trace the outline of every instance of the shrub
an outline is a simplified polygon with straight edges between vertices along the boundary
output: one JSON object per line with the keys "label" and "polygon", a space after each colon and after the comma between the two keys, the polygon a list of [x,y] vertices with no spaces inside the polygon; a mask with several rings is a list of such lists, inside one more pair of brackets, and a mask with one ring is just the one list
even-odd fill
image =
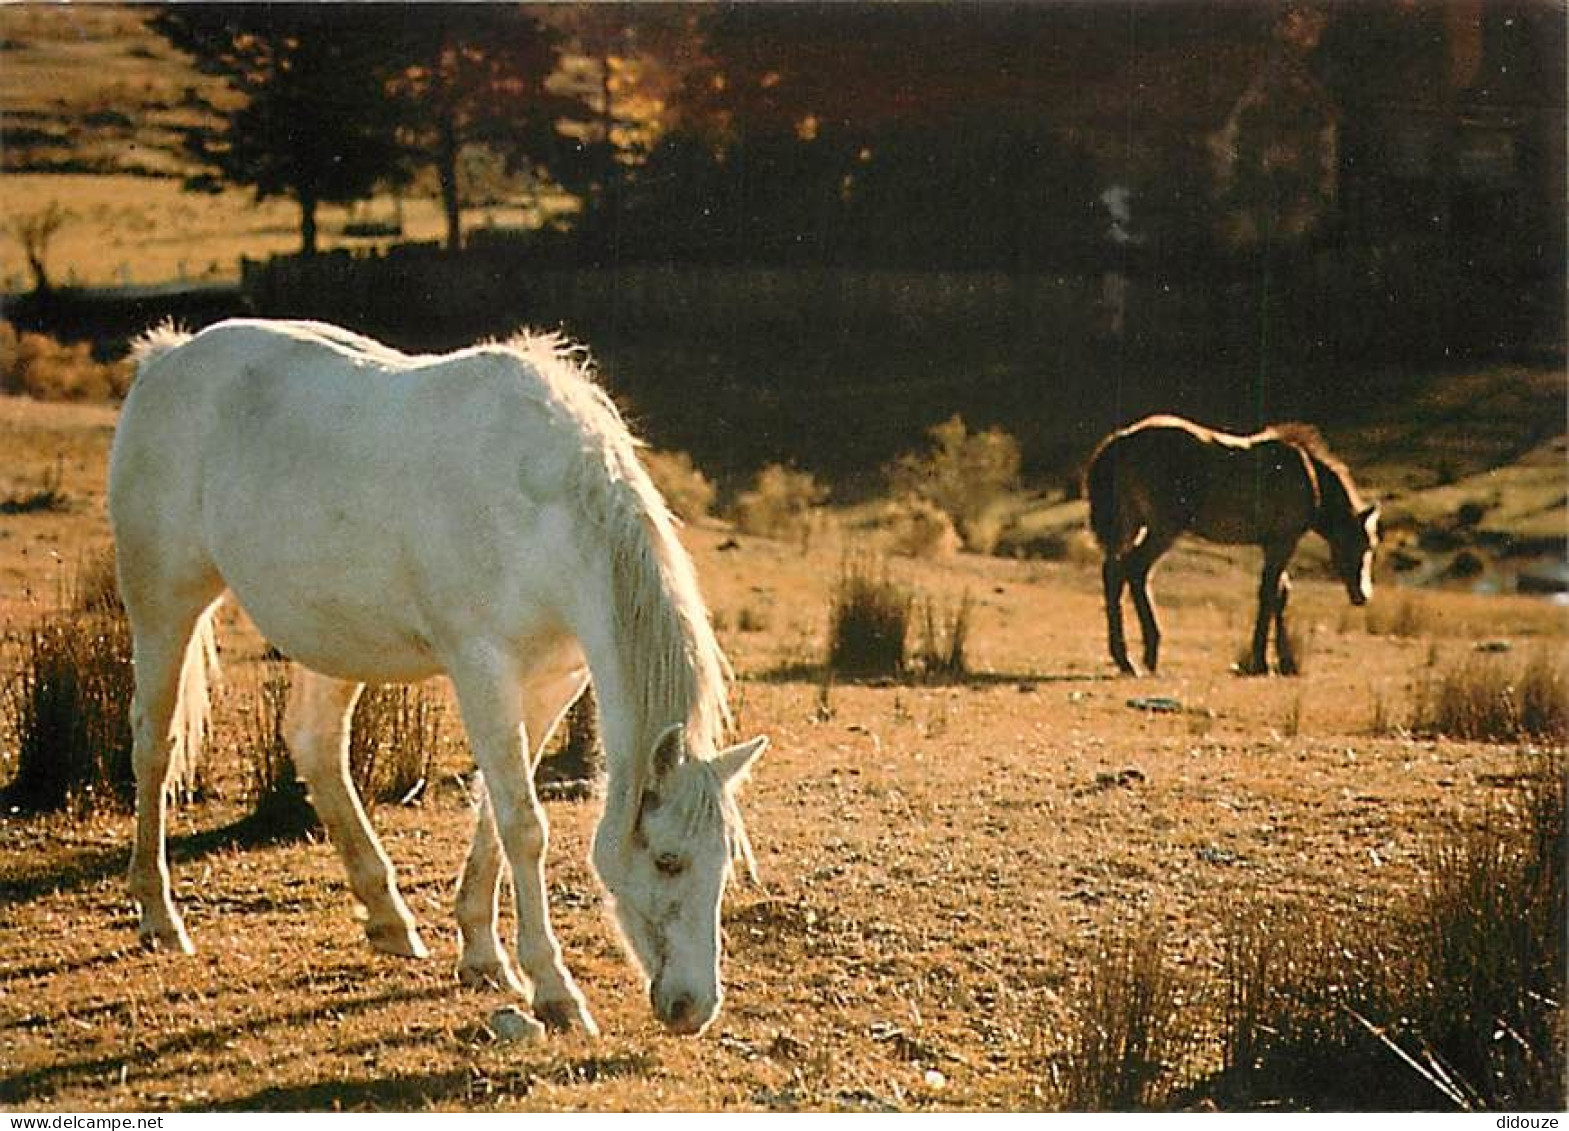
{"label": "shrub", "polygon": [[680,451],[668,452],[649,449],[642,452],[643,464],[673,513],[686,522],[693,522],[709,516],[717,494],[712,483],[693,462],[689,454]]}
{"label": "shrub", "polygon": [[[131,717],[134,688],[131,631],[116,585],[113,547],[82,558],[62,589],[62,607],[13,642],[17,652],[13,674],[0,690],[0,704],[16,742],[16,764],[12,782],[5,792],[5,804],[32,811],[131,806],[135,795]],[[169,786],[176,796],[191,797],[199,790],[198,766],[190,763],[174,766]]]}
{"label": "shrub", "polygon": [[63,344],[43,335],[26,332],[19,335],[9,323],[0,323],[0,392],[53,401],[98,401],[123,398],[134,377],[134,366],[128,361],[101,363],[94,360],[87,343]]}
{"label": "shrub", "polygon": [[1535,655],[1514,673],[1497,657],[1473,655],[1419,688],[1412,728],[1415,732],[1467,740],[1503,742],[1536,739],[1564,742],[1569,736],[1569,707],[1564,668],[1545,651]]}
{"label": "shrub", "polygon": [[1175,1068],[1186,1058],[1194,1041],[1193,1024],[1177,975],[1161,954],[1160,940],[1166,932],[1152,918],[1128,938],[1114,940],[1101,946],[1092,963],[1094,975],[1079,1001],[1059,1079],[1060,1098],[1065,1109],[1088,1111],[1123,1111],[1168,1107]]}
{"label": "shrub", "polygon": [[923,674],[930,678],[959,679],[968,673],[968,662],[966,652],[973,608],[970,593],[966,591],[951,615],[939,622],[933,602],[928,600],[923,603],[922,639],[917,658]]}
{"label": "shrub", "polygon": [[917,497],[906,497],[888,504],[879,517],[879,523],[888,531],[888,548],[894,553],[924,559],[942,559],[951,557],[960,549],[961,541],[951,517],[932,501]]}
{"label": "shrub", "polygon": [[807,538],[819,508],[829,493],[810,473],[791,470],[778,464],[769,464],[759,472],[753,488],[741,494],[734,503],[733,516],[738,527],[746,534],[783,539]]}
{"label": "shrub", "polygon": [[5,805],[33,812],[69,808],[80,812],[105,807],[125,808],[134,802],[131,713],[134,684],[129,626],[123,616],[63,612],[48,616],[20,637],[15,672],[4,686],[4,704],[10,731],[16,738],[16,769],[4,797]]}
{"label": "shrub", "polygon": [[887,476],[894,493],[926,499],[946,513],[957,526],[967,548],[988,554],[994,548],[1002,529],[1001,509],[1009,492],[1017,485],[1021,463],[1020,449],[1014,438],[998,427],[971,434],[960,415],[956,415],[928,430],[932,445],[925,454],[906,453],[888,469]]}
{"label": "shrub", "polygon": [[1424,880],[1412,899],[1385,907],[1382,918],[1348,927],[1343,919],[1311,909],[1282,914],[1246,907],[1230,930],[1224,967],[1223,1068],[1197,1091],[1224,1105],[1351,1110],[1479,1109],[1560,1110],[1564,1106],[1565,978],[1564,768],[1559,750],[1530,766],[1523,803],[1432,841],[1424,852]]}
{"label": "shrub", "polygon": [[288,666],[266,662],[252,694],[252,709],[245,715],[241,728],[241,743],[248,763],[253,810],[244,822],[249,832],[264,840],[299,839],[320,829],[320,822],[290,755],[286,739],[286,716],[289,691]]}
{"label": "shrub", "polygon": [[351,777],[368,810],[380,802],[410,804],[418,799],[430,781],[432,769],[444,738],[444,705],[427,685],[368,686],[359,697],[351,722],[349,757]]}
{"label": "shrub", "polygon": [[536,776],[543,785],[556,786],[560,792],[567,783],[576,786],[594,782],[604,770],[604,756],[598,730],[597,704],[592,687],[588,687],[570,707],[558,730],[553,749],[543,757]]}
{"label": "shrub", "polygon": [[904,671],[906,642],[912,599],[909,591],[891,580],[885,567],[879,575],[865,559],[848,559],[843,565],[831,598],[828,667],[834,672],[858,677],[899,675]]}

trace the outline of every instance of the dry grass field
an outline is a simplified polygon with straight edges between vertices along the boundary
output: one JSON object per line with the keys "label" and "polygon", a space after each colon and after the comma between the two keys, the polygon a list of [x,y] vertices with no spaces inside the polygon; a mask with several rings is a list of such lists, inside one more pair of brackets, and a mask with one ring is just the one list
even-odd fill
{"label": "dry grass field", "polygon": [[[1193,545],[1172,555],[1157,577],[1166,630],[1165,668],[1157,678],[1115,679],[1104,655],[1098,571],[1084,554],[1046,563],[964,555],[940,561],[893,558],[893,577],[949,608],[966,592],[973,602],[968,678],[947,684],[820,682],[813,670],[824,654],[830,587],[846,552],[863,544],[849,521],[818,531],[807,549],[701,521],[686,531],[717,626],[740,677],[733,696],[741,734],[768,733],[774,741],[742,798],[762,880],[730,887],[724,916],[726,1007],[702,1039],[671,1038],[657,1026],[608,923],[586,858],[597,802],[552,800],[549,875],[557,933],[605,1034],[500,1044],[482,1023],[502,997],[457,986],[451,892],[471,824],[456,746],[421,806],[381,806],[374,818],[435,954],[422,963],[375,956],[364,943],[338,861],[323,841],[247,846],[225,832],[247,809],[242,736],[262,644],[232,611],[219,626],[228,678],[208,759],[212,796],[172,817],[174,886],[200,953],[190,959],[140,951],[124,882],[130,818],[5,817],[0,837],[0,1106],[31,1109],[740,1109],[875,1110],[1037,1109],[1061,1106],[1064,1064],[1101,946],[1144,926],[1189,988],[1199,1039],[1185,1052],[1189,1076],[1218,1068],[1220,1048],[1202,1035],[1220,1009],[1214,977],[1236,918],[1300,905],[1356,937],[1422,885],[1431,839],[1518,807],[1522,756],[1517,747],[1420,736],[1408,727],[1424,687],[1483,643],[1512,657],[1564,657],[1565,610],[1544,600],[1382,587],[1369,610],[1352,610],[1329,580],[1301,570],[1292,605],[1306,649],[1303,677],[1240,679],[1229,670],[1250,625],[1254,554]],[[0,517],[0,621],[14,634],[55,606],[82,555],[107,542],[102,494],[114,409],[0,398],[0,497],[22,497],[57,472],[61,505]],[[1174,699],[1179,709],[1156,713],[1129,704],[1148,696]],[[0,781],[13,770],[8,735],[0,740]]]}

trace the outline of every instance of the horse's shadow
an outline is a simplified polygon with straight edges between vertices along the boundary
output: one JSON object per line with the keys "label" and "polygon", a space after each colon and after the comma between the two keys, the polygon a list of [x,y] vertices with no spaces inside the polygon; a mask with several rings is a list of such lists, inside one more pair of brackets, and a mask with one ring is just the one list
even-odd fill
{"label": "horse's shadow", "polygon": [[[463,1069],[374,1078],[320,1081],[291,1086],[271,1086],[216,1106],[194,1105],[185,1110],[228,1112],[293,1111],[414,1110],[443,1101],[473,1101],[478,1082],[471,1071]],[[508,1090],[512,1094],[527,1094],[529,1081]]]}
{"label": "horse's shadow", "polygon": [[1036,685],[1112,681],[1118,678],[1117,673],[1012,671],[978,671],[955,675],[926,675],[916,672],[893,676],[848,675],[833,671],[820,663],[794,662],[744,674],[743,679],[768,684],[812,683],[818,686],[830,681],[834,684],[878,688],[892,687],[905,688],[983,687],[1006,685],[1027,689]]}
{"label": "horse's shadow", "polygon": [[[270,1032],[394,1004],[442,999],[454,992],[447,985],[411,989],[400,989],[350,998],[333,996],[308,1009],[276,1012],[262,1017],[249,1017],[242,1023],[220,1025],[184,1032],[156,1044],[140,1044],[128,1052],[55,1063],[0,1077],[0,1104],[23,1104],[49,1098],[62,1085],[81,1080],[98,1080],[140,1067],[154,1067],[163,1056],[188,1052],[220,1050],[236,1038],[260,1032]],[[267,1089],[238,1103],[275,1107],[290,1100],[281,1095],[273,1105],[266,1104]],[[388,1100],[400,1099],[392,1090],[396,1079],[385,1081],[389,1088]],[[294,1102],[307,1105],[305,1096],[296,1096]],[[442,1098],[440,1094],[417,1093],[432,1098]],[[334,1084],[329,1087],[339,1089],[350,1085]],[[400,1097],[406,1102],[413,1094]]]}
{"label": "horse's shadow", "polygon": [[[52,893],[73,892],[127,873],[131,849],[127,846],[105,849],[92,849],[76,853],[63,863],[54,863],[5,877],[0,889],[0,908],[32,902]],[[212,854],[229,850],[259,847],[302,840],[312,834],[308,823],[282,824],[252,813],[225,826],[171,837],[169,841],[170,863],[199,861]]]}

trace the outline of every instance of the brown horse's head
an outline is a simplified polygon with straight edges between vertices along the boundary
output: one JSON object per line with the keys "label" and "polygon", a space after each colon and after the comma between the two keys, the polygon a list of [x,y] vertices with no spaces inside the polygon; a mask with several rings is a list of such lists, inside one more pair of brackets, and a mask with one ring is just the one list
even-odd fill
{"label": "brown horse's head", "polygon": [[1349,509],[1324,526],[1324,534],[1329,544],[1336,574],[1345,586],[1352,605],[1363,606],[1371,599],[1373,590],[1372,563],[1378,540],[1379,507],[1373,505],[1359,511]]}

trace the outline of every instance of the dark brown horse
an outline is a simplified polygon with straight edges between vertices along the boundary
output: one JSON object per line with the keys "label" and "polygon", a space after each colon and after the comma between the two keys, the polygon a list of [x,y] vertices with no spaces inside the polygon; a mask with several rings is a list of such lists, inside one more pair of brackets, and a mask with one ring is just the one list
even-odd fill
{"label": "dark brown horse", "polygon": [[1109,650],[1122,672],[1135,675],[1124,641],[1121,600],[1124,585],[1130,588],[1143,636],[1145,668],[1155,672],[1161,638],[1148,588],[1150,570],[1181,534],[1190,533],[1219,544],[1261,544],[1264,558],[1248,673],[1266,673],[1269,629],[1273,620],[1280,672],[1293,675],[1297,668],[1284,622],[1290,582],[1285,569],[1301,537],[1311,528],[1328,542],[1335,569],[1355,606],[1368,602],[1372,592],[1372,556],[1377,540],[1378,507],[1364,504],[1345,465],[1331,455],[1315,428],[1300,424],[1278,424],[1252,436],[1229,435],[1174,416],[1152,416],[1106,437],[1094,452],[1084,478],[1092,529],[1105,555],[1103,575]]}

